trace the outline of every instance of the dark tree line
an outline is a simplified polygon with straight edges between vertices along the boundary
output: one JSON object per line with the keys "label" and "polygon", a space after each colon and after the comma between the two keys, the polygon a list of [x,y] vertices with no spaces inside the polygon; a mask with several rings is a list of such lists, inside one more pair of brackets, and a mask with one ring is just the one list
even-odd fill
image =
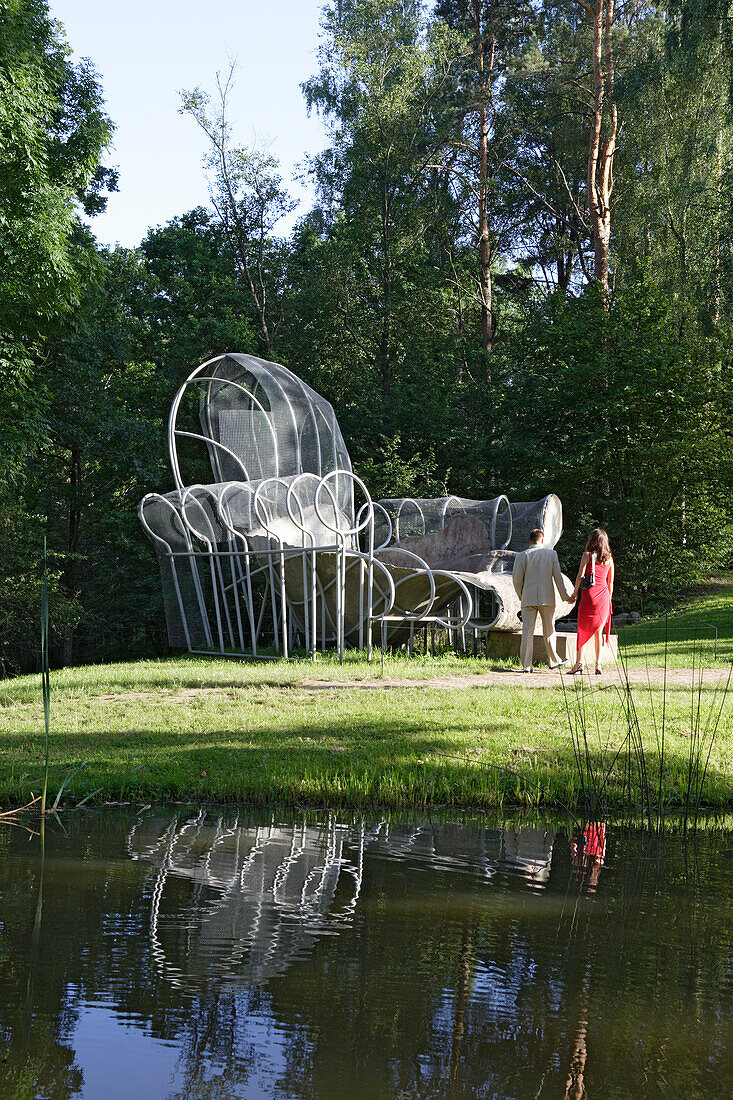
{"label": "dark tree line", "polygon": [[167,489],[165,421],[172,394],[191,367],[222,350],[250,351],[283,362],[333,401],[357,471],[376,497],[390,493],[535,496],[555,489],[565,502],[566,534],[559,548],[570,567],[590,523],[608,526],[617,553],[621,598],[629,607],[670,596],[705,571],[730,564],[733,467],[730,455],[732,279],[731,38],[726,5],[707,2],[694,20],[688,3],[629,0],[443,0],[430,10],[416,0],[345,0],[325,6],[316,73],[302,88],[308,105],[327,121],[329,148],[309,161],[319,199],[286,237],[280,227],[292,204],[271,156],[238,145],[226,117],[233,73],[222,77],[213,103],[197,88],[182,95],[181,109],[208,134],[211,205],[184,213],[131,249],[104,250],[80,224],[79,211],[99,212],[117,177],[99,163],[113,130],[91,65],[74,65],[44,0],[13,0],[0,8],[0,392],[2,396],[4,472],[0,493],[0,662],[5,673],[35,667],[42,535],[50,539],[56,660],[65,663],[166,652],[155,562],[136,521],[136,502],[149,489]]}

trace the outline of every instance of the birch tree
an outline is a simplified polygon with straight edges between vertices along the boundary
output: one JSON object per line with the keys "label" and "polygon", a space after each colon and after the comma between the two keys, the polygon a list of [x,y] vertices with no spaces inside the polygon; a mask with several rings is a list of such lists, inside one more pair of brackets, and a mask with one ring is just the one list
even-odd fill
{"label": "birch tree", "polygon": [[211,202],[230,243],[238,271],[248,291],[255,310],[261,342],[266,356],[272,354],[282,316],[281,286],[278,278],[277,245],[273,236],[276,226],[296,206],[283,187],[276,159],[255,142],[249,147],[233,145],[229,111],[236,65],[232,62],[225,76],[216,75],[217,99],[213,108],[208,94],[199,87],[181,93],[181,113],[190,115],[208,139],[209,151],[204,162],[209,175]]}
{"label": "birch tree", "polygon": [[616,93],[618,58],[616,43],[616,29],[622,25],[627,32],[645,7],[643,0],[572,0],[582,14],[582,20],[591,33],[589,80],[576,82],[580,93],[587,97],[590,115],[586,185],[588,210],[593,256],[593,274],[607,295],[611,287],[610,272],[610,256],[612,221],[612,198],[614,187],[614,164],[619,133],[619,107]]}

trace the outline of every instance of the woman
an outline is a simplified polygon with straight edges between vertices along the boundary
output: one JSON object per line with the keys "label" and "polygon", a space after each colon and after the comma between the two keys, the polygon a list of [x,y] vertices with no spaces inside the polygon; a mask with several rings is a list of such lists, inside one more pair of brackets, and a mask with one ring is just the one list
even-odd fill
{"label": "woman", "polygon": [[[575,666],[570,670],[571,675],[583,671],[582,651],[585,644],[593,637],[595,650],[595,673],[601,675],[601,657],[602,635],[605,631],[605,643],[609,640],[612,610],[612,597],[614,581],[614,564],[606,531],[597,527],[590,533],[577,575],[573,596],[575,601],[580,591],[580,603],[578,608],[577,657]],[[593,584],[586,583],[592,579]]]}

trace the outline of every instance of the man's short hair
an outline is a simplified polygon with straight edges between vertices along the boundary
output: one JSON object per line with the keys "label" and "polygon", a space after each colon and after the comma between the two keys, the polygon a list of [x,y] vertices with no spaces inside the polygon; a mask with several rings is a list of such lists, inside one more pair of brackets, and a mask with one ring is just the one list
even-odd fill
{"label": "man's short hair", "polygon": [[544,537],[544,532],[540,529],[535,529],[530,532],[529,541],[530,545],[535,545],[542,541]]}

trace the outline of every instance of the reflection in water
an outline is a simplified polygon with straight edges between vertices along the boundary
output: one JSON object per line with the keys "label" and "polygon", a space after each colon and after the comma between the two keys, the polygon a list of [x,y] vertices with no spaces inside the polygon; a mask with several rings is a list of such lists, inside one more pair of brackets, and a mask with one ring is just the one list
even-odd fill
{"label": "reflection in water", "polygon": [[588,888],[593,890],[597,886],[606,853],[606,824],[602,822],[586,822],[583,826],[576,828],[572,835],[570,844],[571,856],[574,868],[578,871],[587,875]]}
{"label": "reflection in water", "polygon": [[[205,811],[174,815],[146,812],[134,818],[70,816],[66,834],[47,835],[45,870],[37,846],[0,832],[0,1097],[225,1100],[236,1097],[317,1100],[453,1097],[727,1097],[733,1094],[733,893],[726,835],[701,836],[691,853],[673,836],[656,848],[642,835],[615,833],[592,821],[570,835],[551,825],[480,827],[439,822],[342,821],[332,815],[303,822]],[[43,881],[42,920],[35,921]]]}
{"label": "reflection in water", "polygon": [[521,872],[532,884],[543,885],[549,880],[554,831],[543,827],[508,827],[502,830],[502,857],[506,865]]}
{"label": "reflection in water", "polygon": [[[237,820],[209,820],[203,811],[190,821],[166,823],[151,817],[133,826],[127,843],[131,858],[149,861],[157,870],[151,901],[150,938],[152,956],[163,975],[182,988],[207,985],[215,976],[220,987],[264,981],[285,969],[292,960],[303,955],[319,934],[334,930],[352,915],[360,889],[363,860],[363,827],[355,863],[344,856],[345,829],[330,819],[325,826],[291,825],[241,826]],[[181,910],[168,902],[166,888],[170,876],[188,881],[193,887]]]}
{"label": "reflection in water", "polygon": [[[337,824],[332,815],[320,825],[294,824],[241,825],[236,817],[212,819],[203,811],[184,821],[148,817],[132,826],[127,845],[130,857],[151,863],[157,870],[151,901],[150,936],[152,956],[164,977],[184,988],[207,984],[216,976],[220,988],[268,980],[304,954],[320,935],[335,933],[355,912],[362,881],[365,854],[397,860],[424,861],[436,868],[473,868],[488,877],[503,868],[518,873],[530,883],[540,885],[548,881],[554,833],[543,828],[507,828],[469,832],[459,827],[421,824],[399,828],[380,821],[372,826]],[[171,877],[188,881],[193,887],[182,912],[167,901],[166,888]]]}

